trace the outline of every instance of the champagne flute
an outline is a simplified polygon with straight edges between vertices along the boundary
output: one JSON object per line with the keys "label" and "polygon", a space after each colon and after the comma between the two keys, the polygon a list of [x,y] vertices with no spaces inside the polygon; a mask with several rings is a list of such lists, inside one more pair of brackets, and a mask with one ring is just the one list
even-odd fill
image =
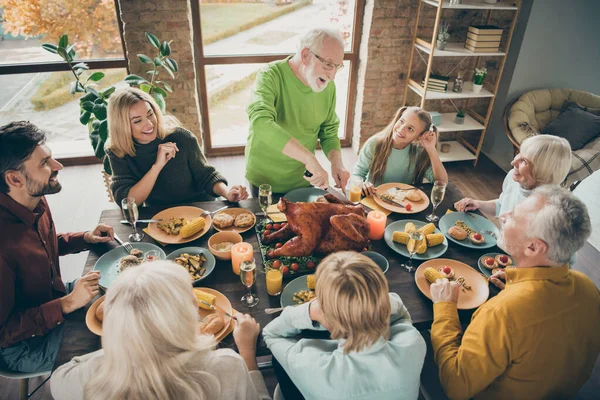
{"label": "champagne flute", "polygon": [[435,222],[440,219],[435,214],[436,209],[443,200],[445,194],[446,184],[440,181],[435,181],[432,189],[431,196],[431,201],[433,205],[433,209],[431,214],[426,216],[426,219],[431,222]]}
{"label": "champagne flute", "polygon": [[267,210],[270,205],[271,205],[272,201],[272,189],[270,185],[268,184],[263,184],[259,186],[259,204],[264,214],[265,218],[269,219],[268,218]]}
{"label": "champagne flute", "polygon": [[244,295],[241,299],[242,303],[243,304],[249,307],[253,307],[257,305],[259,301],[258,296],[253,295],[251,289],[255,282],[257,273],[256,268],[256,264],[254,258],[249,257],[245,257],[240,264],[240,276],[242,284],[247,287],[248,293]]}
{"label": "champagne flute", "polygon": [[133,231],[128,237],[130,241],[136,242],[140,242],[144,238],[144,234],[137,231],[136,225],[138,218],[139,214],[138,207],[136,203],[135,198],[131,197],[126,197],[128,198],[123,199],[121,203],[122,212],[126,220],[132,225]]}
{"label": "champagne flute", "polygon": [[407,249],[410,255],[409,259],[408,264],[403,264],[403,267],[409,272],[413,272],[414,268],[412,265],[412,260],[414,255],[421,246],[425,239],[425,235],[420,230],[414,230],[409,233],[409,240],[407,244]]}

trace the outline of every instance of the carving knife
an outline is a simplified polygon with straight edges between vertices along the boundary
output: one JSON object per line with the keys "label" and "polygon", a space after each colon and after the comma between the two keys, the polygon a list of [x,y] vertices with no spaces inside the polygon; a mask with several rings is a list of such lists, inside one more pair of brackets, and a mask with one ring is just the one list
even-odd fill
{"label": "carving knife", "polygon": [[[349,200],[341,193],[334,189],[330,186],[328,186],[328,187],[324,189],[327,193],[332,194],[337,199],[344,204],[353,205],[353,206],[357,204],[355,204]],[[313,176],[314,175],[307,170],[304,172],[304,176],[308,177],[309,178]]]}

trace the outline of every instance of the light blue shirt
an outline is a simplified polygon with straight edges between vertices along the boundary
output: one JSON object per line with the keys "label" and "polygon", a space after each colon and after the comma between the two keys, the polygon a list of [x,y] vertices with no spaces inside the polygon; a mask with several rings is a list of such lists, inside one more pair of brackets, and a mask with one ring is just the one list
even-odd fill
{"label": "light blue shirt", "polygon": [[281,315],[266,326],[263,330],[263,336],[267,346],[305,398],[319,400],[357,400],[376,399],[380,400],[417,399],[420,385],[420,375],[426,351],[426,345],[421,335],[413,326],[408,311],[397,294],[390,292],[391,314],[390,340],[381,339],[363,351],[344,354],[343,350],[344,340],[303,339],[297,337],[301,330],[310,329],[324,330],[319,326],[315,327],[309,315],[309,303],[285,308]]}
{"label": "light blue shirt", "polygon": [[[411,184],[414,177],[416,165],[410,165],[410,148],[415,145],[411,144],[400,150],[392,148],[390,155],[388,159],[384,173],[380,184],[391,183],[400,183]],[[358,160],[351,175],[360,177],[365,181],[372,182],[372,177],[369,168],[374,155],[375,147],[377,140],[375,137],[371,137],[364,145],[360,152]],[[430,182],[434,182],[433,168],[429,167],[423,176]]]}

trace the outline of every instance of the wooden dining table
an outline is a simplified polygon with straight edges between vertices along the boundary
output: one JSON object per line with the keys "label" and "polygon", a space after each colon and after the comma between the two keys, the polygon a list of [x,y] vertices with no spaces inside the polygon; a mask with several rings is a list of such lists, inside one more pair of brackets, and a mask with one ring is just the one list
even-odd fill
{"label": "wooden dining table", "polygon": [[[433,321],[433,311],[432,302],[420,292],[416,285],[414,273],[409,273],[400,265],[408,260],[394,251],[383,240],[371,241],[371,250],[380,253],[388,259],[390,265],[386,274],[391,292],[398,293],[409,311],[415,327],[420,330],[429,329]],[[265,314],[265,308],[280,307],[280,297],[267,295],[264,274],[259,274],[253,290],[260,300],[257,306],[250,308],[242,305],[241,298],[248,290],[242,284],[239,277],[232,272],[231,261],[217,260],[214,271],[197,285],[215,289],[227,296],[235,310],[252,315],[263,328],[279,314]],[[86,326],[85,315],[90,305],[68,315],[63,338],[54,367],[55,369],[77,356],[98,350],[101,346],[101,338],[90,331]],[[498,251],[497,247],[479,250],[468,248],[448,241],[448,249],[442,257],[460,261],[476,269],[478,260],[485,253]],[[120,224],[123,216],[119,209],[103,210],[99,222],[111,225],[120,237],[126,238],[132,229],[130,225]],[[219,201],[186,204],[210,211],[216,210],[224,205],[246,208],[255,213],[261,212],[257,199],[251,198],[236,204]],[[441,217],[449,209],[453,209],[453,204],[464,196],[454,184],[448,183],[444,199],[437,209],[437,215]],[[93,268],[100,256],[119,245],[114,242],[105,244],[94,245],[89,252],[83,272],[84,275]],[[200,246],[208,249],[207,241],[215,231],[212,227],[206,234],[192,242],[179,245],[169,245],[162,247],[166,254],[187,246]],[[387,224],[404,219],[415,219],[425,221],[425,216],[433,211],[431,204],[425,211],[413,214],[390,214],[387,219]],[[243,240],[253,245],[257,266],[263,262],[255,229],[242,233]],[[148,219],[168,207],[139,207],[139,219]],[[260,335],[257,348],[257,356],[270,355],[269,351]],[[475,310],[460,310],[459,315],[463,324],[467,324]],[[236,349],[231,333],[218,346]],[[418,187],[429,195],[432,185],[424,184]],[[490,283],[490,296],[496,295],[499,291]],[[147,233],[142,241],[157,244]],[[413,264],[416,268],[423,261],[413,260]],[[291,280],[284,278],[284,285]],[[278,200],[274,195],[274,202]]]}

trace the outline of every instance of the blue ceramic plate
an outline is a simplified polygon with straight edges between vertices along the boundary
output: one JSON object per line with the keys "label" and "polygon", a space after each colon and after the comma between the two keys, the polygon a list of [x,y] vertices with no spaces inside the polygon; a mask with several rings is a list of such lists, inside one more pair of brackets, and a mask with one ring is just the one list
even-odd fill
{"label": "blue ceramic plate", "polygon": [[[505,255],[505,253],[487,253],[480,257],[478,261],[478,267],[483,274],[491,278],[492,272],[493,271],[489,269],[484,266],[483,260],[489,257],[495,258],[498,255]],[[505,268],[499,265],[498,265],[499,268]],[[512,261],[512,256],[511,259]]]}
{"label": "blue ceramic plate", "polygon": [[[105,288],[109,288],[118,276],[120,272],[119,264],[121,259],[129,254],[122,246],[120,246],[111,250],[100,257],[94,266],[93,270],[100,271],[101,275],[99,285]],[[137,243],[131,242],[131,245],[145,253],[151,250],[158,250],[163,260],[166,256],[163,250],[156,245],[149,243],[141,242]]]}
{"label": "blue ceramic plate", "polygon": [[307,188],[303,188],[295,189],[285,194],[283,197],[293,202],[314,202],[317,198],[326,194],[326,191],[318,188],[312,187]]}
{"label": "blue ceramic plate", "polygon": [[371,251],[365,251],[360,254],[362,254],[366,256],[376,263],[381,269],[384,274],[386,273],[389,268],[389,262],[384,256],[379,253]]}
{"label": "blue ceramic plate", "polygon": [[307,276],[301,276],[289,282],[285,287],[282,292],[280,297],[281,307],[285,307],[289,306],[298,305],[298,303],[294,302],[293,299],[294,293],[298,292],[302,290],[308,290],[307,281]]}
{"label": "blue ceramic plate", "polygon": [[[429,222],[409,219],[394,222],[387,226],[385,230],[384,239],[390,248],[400,254],[408,258],[411,257],[405,244],[397,243],[392,240],[393,232],[398,231],[404,232],[404,230],[406,223],[412,222],[418,229]],[[428,260],[441,257],[446,251],[448,247],[448,241],[444,237],[444,241],[439,245],[427,248],[426,252],[422,254],[415,254],[413,259],[420,260]],[[434,233],[442,234],[442,232],[436,228]]]}
{"label": "blue ceramic plate", "polygon": [[[492,236],[490,234],[482,233],[482,231],[487,230],[495,233],[496,237],[500,237],[500,233],[498,229],[492,222],[485,218],[476,214],[460,212],[452,212],[443,216],[439,221],[439,228],[446,236],[450,240],[465,247],[476,249],[485,249],[493,247],[496,245],[496,239]],[[485,239],[485,242],[480,244],[475,244],[468,238],[462,241],[457,240],[453,238],[447,233],[450,227],[454,226],[457,220],[463,221],[474,230],[482,234]]]}
{"label": "blue ceramic plate", "polygon": [[196,255],[201,254],[205,256],[207,260],[202,266],[205,268],[205,272],[201,278],[193,281],[193,285],[201,281],[210,275],[214,269],[216,262],[216,260],[212,253],[207,249],[202,247],[191,246],[178,249],[169,254],[166,258],[169,260],[174,260],[182,254],[187,253],[191,255]]}

